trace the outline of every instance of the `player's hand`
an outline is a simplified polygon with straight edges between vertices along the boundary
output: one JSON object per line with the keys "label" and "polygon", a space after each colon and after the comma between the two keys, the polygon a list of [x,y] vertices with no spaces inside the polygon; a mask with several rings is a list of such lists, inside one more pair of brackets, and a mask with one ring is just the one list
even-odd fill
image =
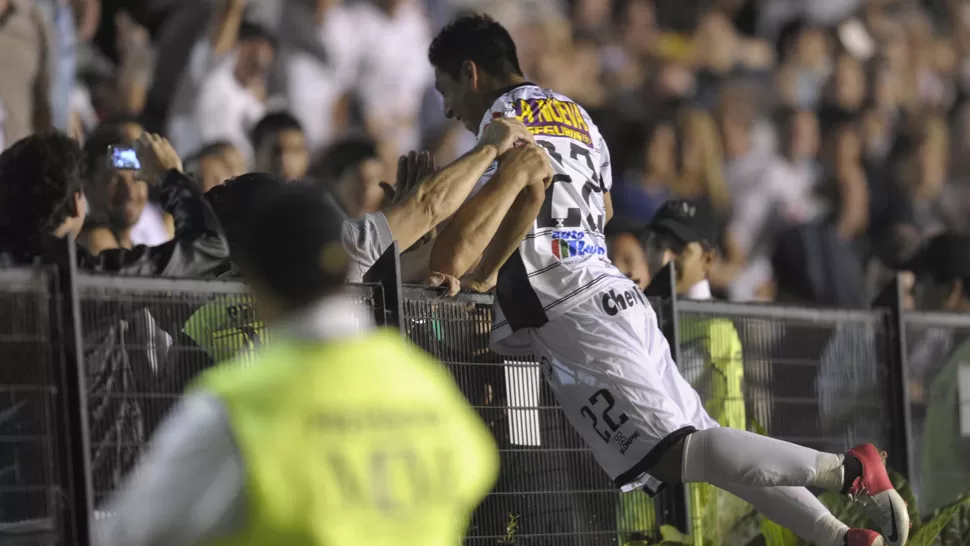
{"label": "player's hand", "polygon": [[491,146],[495,149],[498,156],[502,156],[517,144],[522,143],[534,144],[534,138],[522,122],[514,118],[498,118],[493,120],[488,124],[479,140],[477,147]]}
{"label": "player's hand", "polygon": [[497,277],[494,276],[482,278],[476,274],[472,274],[463,278],[461,281],[461,288],[480,293],[486,293],[492,291],[497,283]]}
{"label": "player's hand", "polygon": [[396,175],[396,188],[385,182],[380,182],[380,186],[385,193],[388,204],[394,204],[398,202],[411,192],[414,187],[424,179],[436,171],[434,156],[427,149],[419,152],[413,151],[399,157]]}
{"label": "player's hand", "polygon": [[453,297],[459,293],[461,289],[461,284],[456,277],[444,273],[432,272],[430,276],[422,284],[425,286],[442,287],[446,289],[446,292],[449,297]]}
{"label": "player's hand", "polygon": [[526,177],[527,184],[540,183],[547,187],[551,181],[553,174],[551,162],[548,154],[542,147],[532,144],[528,144],[513,148],[500,159],[499,168],[505,170],[509,169]]}
{"label": "player's hand", "polygon": [[181,158],[169,142],[159,135],[145,132],[139,137],[134,146],[141,167],[136,173],[136,178],[151,183],[155,183],[161,179],[167,171],[173,169],[182,172],[183,168]]}

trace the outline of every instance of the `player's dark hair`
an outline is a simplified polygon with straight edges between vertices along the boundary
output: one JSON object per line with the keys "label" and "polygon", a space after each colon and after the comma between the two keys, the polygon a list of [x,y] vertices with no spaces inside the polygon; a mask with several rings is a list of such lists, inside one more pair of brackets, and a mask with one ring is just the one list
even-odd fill
{"label": "player's dark hair", "polygon": [[60,132],[42,132],[27,137],[16,142],[0,155],[0,245],[20,258],[29,258],[28,254],[37,251],[42,235],[57,229],[69,217],[77,214],[74,196],[83,190],[82,166],[83,158],[79,143]]}
{"label": "player's dark hair", "polygon": [[292,130],[293,131],[303,132],[302,126],[298,120],[288,112],[279,111],[270,113],[265,116],[255,125],[250,134],[250,139],[255,149],[258,149],[266,138],[284,131]]}
{"label": "player's dark hair", "polygon": [[324,152],[312,171],[314,176],[326,182],[333,182],[338,180],[349,170],[368,160],[380,158],[378,147],[373,140],[358,137],[345,139],[336,143]]}
{"label": "player's dark hair", "polygon": [[236,259],[246,277],[257,282],[272,293],[290,312],[306,307],[343,284],[350,259],[341,245],[342,216],[314,185],[306,182],[293,182],[282,187],[263,203],[243,226]]}
{"label": "player's dark hair", "polygon": [[284,186],[284,181],[275,175],[264,173],[247,173],[227,180],[224,184],[216,186],[205,194],[222,226],[233,257],[237,254],[244,225],[253,221],[253,215],[263,202],[272,196]]}
{"label": "player's dark hair", "polygon": [[497,76],[522,76],[515,44],[507,30],[503,26],[487,15],[477,14],[470,14],[456,18],[445,26],[434,39],[429,48],[428,58],[431,64],[454,79],[458,79],[462,64],[467,61],[472,61],[487,73]]}

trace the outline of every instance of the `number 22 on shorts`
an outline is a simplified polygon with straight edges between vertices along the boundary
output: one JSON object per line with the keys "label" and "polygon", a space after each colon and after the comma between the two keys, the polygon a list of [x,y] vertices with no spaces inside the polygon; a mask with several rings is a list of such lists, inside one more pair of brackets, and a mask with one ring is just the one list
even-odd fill
{"label": "number 22 on shorts", "polygon": [[[593,428],[602,439],[608,444],[612,436],[620,427],[628,421],[628,417],[625,413],[621,413],[615,420],[610,414],[614,407],[615,403],[615,399],[611,393],[606,389],[600,389],[589,398],[589,405],[581,407],[581,414],[588,418],[591,422]],[[601,400],[605,402],[605,406],[602,410],[600,414],[604,423],[609,430],[604,430],[598,426],[599,420],[594,412],[593,408],[596,408]]]}

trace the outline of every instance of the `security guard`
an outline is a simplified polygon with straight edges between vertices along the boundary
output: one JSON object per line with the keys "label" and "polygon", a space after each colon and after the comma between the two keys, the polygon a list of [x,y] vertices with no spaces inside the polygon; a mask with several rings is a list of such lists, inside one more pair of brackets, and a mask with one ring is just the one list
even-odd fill
{"label": "security guard", "polygon": [[259,314],[275,332],[273,343],[259,349],[244,365],[235,360],[206,371],[161,427],[132,477],[115,495],[104,510],[114,516],[96,523],[97,543],[104,546],[191,545],[454,545],[463,533],[473,510],[494,484],[499,464],[495,444],[485,425],[462,396],[444,367],[391,331],[374,331],[369,312],[339,293],[349,259],[340,244],[340,218],[313,188],[297,183],[278,191],[255,213],[243,236],[235,259],[250,284]]}

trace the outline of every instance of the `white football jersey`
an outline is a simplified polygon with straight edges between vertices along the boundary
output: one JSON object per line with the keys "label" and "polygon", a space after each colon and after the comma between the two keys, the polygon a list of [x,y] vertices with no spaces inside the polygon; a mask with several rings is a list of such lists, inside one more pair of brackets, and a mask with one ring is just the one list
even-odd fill
{"label": "white football jersey", "polygon": [[479,137],[491,120],[503,117],[514,117],[522,121],[551,157],[554,176],[537,219],[518,249],[499,272],[492,341],[497,341],[518,330],[540,327],[607,287],[619,282],[629,282],[607,259],[604,231],[606,219],[604,193],[610,191],[612,182],[608,149],[598,129],[584,109],[569,98],[532,84],[522,84],[505,93],[494,102],[480,124]]}

